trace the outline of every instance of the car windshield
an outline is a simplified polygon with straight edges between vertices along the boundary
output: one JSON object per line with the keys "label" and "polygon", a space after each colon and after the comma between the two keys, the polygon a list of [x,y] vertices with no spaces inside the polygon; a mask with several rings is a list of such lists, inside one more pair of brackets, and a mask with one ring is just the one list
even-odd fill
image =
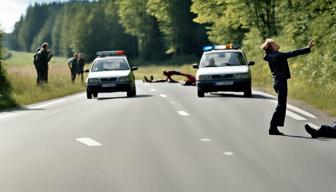
{"label": "car windshield", "polygon": [[243,56],[240,52],[216,52],[214,53],[209,53],[204,55],[200,64],[201,67],[218,67],[233,66],[246,65],[246,63]]}
{"label": "car windshield", "polygon": [[125,58],[110,58],[112,59],[107,59],[99,60],[95,61],[92,68],[92,72],[108,71],[121,70],[128,70],[130,69],[128,64]]}

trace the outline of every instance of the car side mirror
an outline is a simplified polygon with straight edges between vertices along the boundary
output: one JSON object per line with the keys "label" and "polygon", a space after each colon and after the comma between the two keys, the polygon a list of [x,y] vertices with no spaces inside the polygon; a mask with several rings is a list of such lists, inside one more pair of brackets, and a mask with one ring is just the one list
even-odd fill
{"label": "car side mirror", "polygon": [[91,70],[87,69],[83,71],[86,73],[90,73],[88,72]]}
{"label": "car side mirror", "polygon": [[255,62],[253,61],[251,61],[247,64],[250,66],[255,65]]}
{"label": "car side mirror", "polygon": [[134,66],[133,68],[132,66],[132,71],[134,71],[138,70],[138,67]]}
{"label": "car side mirror", "polygon": [[198,64],[193,64],[192,66],[194,69],[198,69],[199,67],[199,65]]}

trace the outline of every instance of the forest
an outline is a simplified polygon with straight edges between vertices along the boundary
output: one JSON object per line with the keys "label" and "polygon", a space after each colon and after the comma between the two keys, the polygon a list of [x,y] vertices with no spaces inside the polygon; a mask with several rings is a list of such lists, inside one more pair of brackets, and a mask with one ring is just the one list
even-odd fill
{"label": "forest", "polygon": [[4,45],[11,50],[34,52],[42,42],[48,42],[55,55],[69,57],[75,52],[79,51],[84,53],[89,61],[95,57],[95,51],[121,49],[126,50],[129,56],[144,61],[158,61],[193,55],[198,59],[202,51],[202,46],[209,44],[224,44],[229,42],[240,45],[250,59],[256,62],[253,72],[259,75],[254,75],[254,86],[262,87],[269,86],[270,76],[268,66],[263,60],[263,51],[259,48],[265,38],[274,38],[280,45],[282,50],[289,50],[306,46],[309,40],[315,39],[316,45],[310,55],[290,60],[293,79],[297,79],[289,85],[296,88],[290,94],[296,98],[308,100],[309,102],[323,107],[324,103],[317,103],[316,98],[335,101],[336,95],[336,55],[335,51],[336,33],[336,1],[332,0],[215,0],[208,1],[200,0],[111,0],[87,1],[82,0],[63,3],[33,4],[28,7],[27,11],[16,24],[13,32],[5,35]]}

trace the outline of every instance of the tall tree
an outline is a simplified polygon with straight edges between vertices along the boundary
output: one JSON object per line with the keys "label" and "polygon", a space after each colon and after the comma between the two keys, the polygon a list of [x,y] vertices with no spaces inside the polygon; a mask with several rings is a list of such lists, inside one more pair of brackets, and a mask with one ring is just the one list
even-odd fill
{"label": "tall tree", "polygon": [[150,14],[156,17],[159,22],[160,29],[165,35],[165,41],[168,48],[168,53],[174,53],[175,55],[188,54],[192,54],[199,50],[202,43],[197,44],[204,41],[197,39],[200,36],[194,34],[197,32],[201,32],[198,27],[203,27],[193,22],[194,14],[190,12],[191,0],[148,0],[147,5],[147,9]]}
{"label": "tall tree", "polygon": [[143,59],[147,60],[148,59],[158,59],[163,58],[164,54],[164,43],[161,32],[160,32],[158,23],[155,17],[149,14],[146,10],[147,0],[119,0],[119,6],[118,13],[120,18],[120,22],[124,27],[126,32],[136,37],[137,37],[138,45],[139,56]]}

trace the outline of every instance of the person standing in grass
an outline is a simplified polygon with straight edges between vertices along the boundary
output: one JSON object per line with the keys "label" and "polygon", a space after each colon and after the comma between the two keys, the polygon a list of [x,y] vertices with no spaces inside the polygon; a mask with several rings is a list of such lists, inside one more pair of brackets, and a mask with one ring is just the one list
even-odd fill
{"label": "person standing in grass", "polygon": [[49,48],[48,43],[43,43],[42,45],[42,49],[38,52],[37,58],[38,57],[37,61],[38,69],[40,76],[40,84],[44,83],[48,83],[48,64],[52,57],[52,54],[50,49]]}
{"label": "person standing in grass", "polygon": [[41,49],[40,46],[36,51],[35,55],[33,57],[33,61],[36,71],[37,76],[36,80],[36,84],[39,85],[41,84],[41,76],[39,66],[39,58],[38,56]]}
{"label": "person standing in grass", "polygon": [[72,83],[74,83],[76,76],[78,72],[78,53],[74,53],[73,57],[68,60],[68,64],[70,71],[71,75],[71,79]]}
{"label": "person standing in grass", "polygon": [[304,54],[310,53],[311,49],[314,45],[314,41],[310,41],[307,47],[300,49],[288,52],[279,52],[280,47],[274,40],[270,39],[266,39],[266,41],[260,46],[265,52],[264,60],[268,62],[273,78],[273,87],[277,95],[278,100],[278,104],[272,117],[270,124],[269,135],[283,135],[283,133],[278,130],[278,126],[280,127],[284,126],[285,118],[286,114],[287,98],[287,94],[288,90],[287,85],[287,80],[291,78],[290,72],[287,59],[293,57]]}
{"label": "person standing in grass", "polygon": [[82,53],[78,53],[78,69],[77,74],[81,77],[81,81],[83,84],[84,80],[84,75],[83,77],[84,69],[85,61]]}

